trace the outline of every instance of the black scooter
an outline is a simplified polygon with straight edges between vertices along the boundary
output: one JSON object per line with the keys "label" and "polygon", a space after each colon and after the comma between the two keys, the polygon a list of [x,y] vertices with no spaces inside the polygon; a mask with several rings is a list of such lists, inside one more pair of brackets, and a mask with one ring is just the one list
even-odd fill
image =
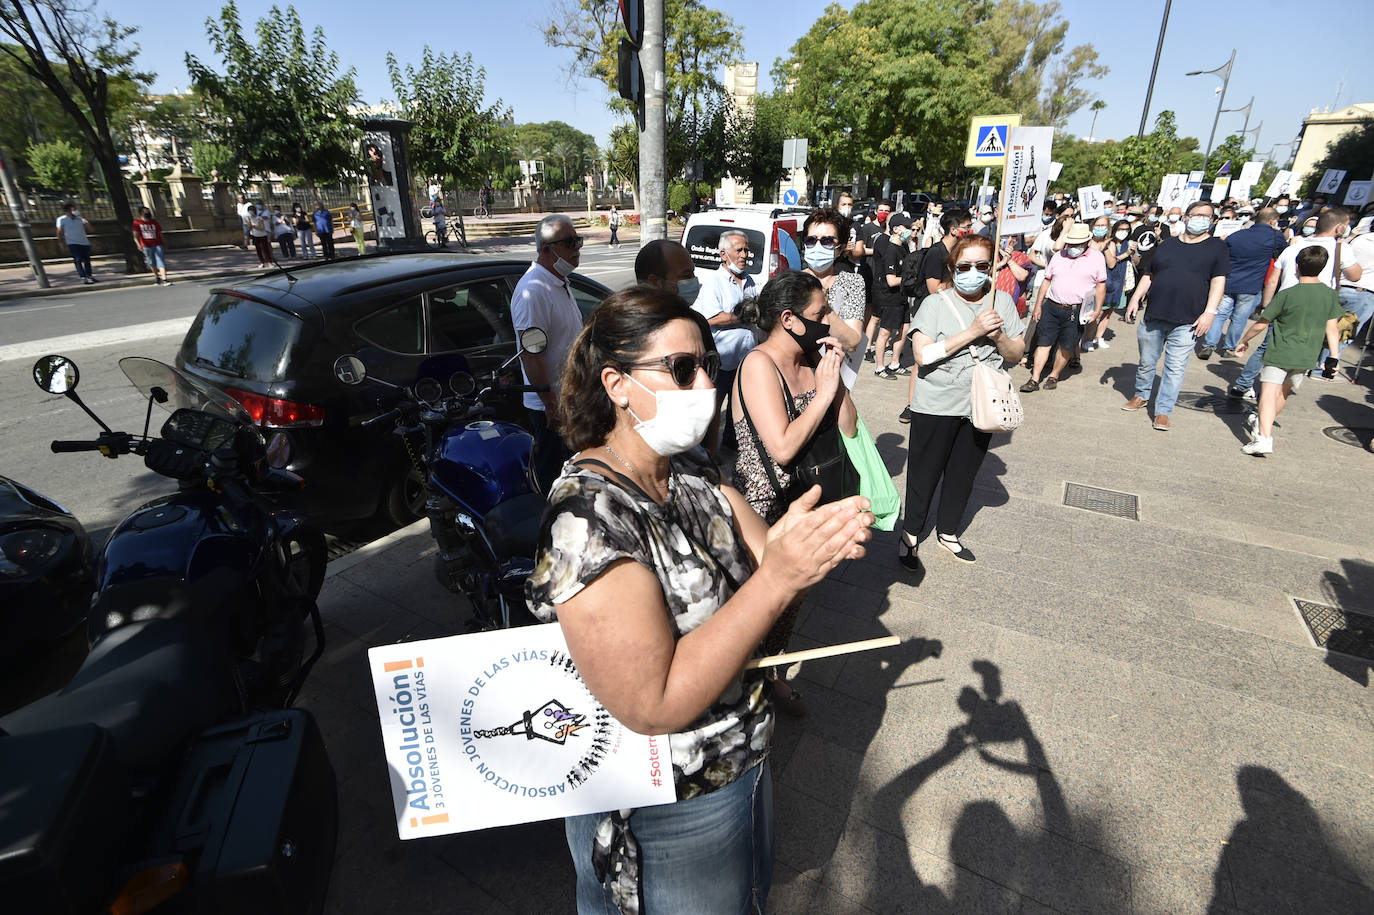
{"label": "black scooter", "polygon": [[292,515],[272,510],[257,490],[301,484],[300,478],[278,469],[286,463],[283,438],[270,445],[229,395],[155,360],[127,358],[119,364],[127,376],[153,402],[173,411],[157,437],[110,430],[75,394],[79,371],[65,356],[47,356],[33,367],[39,388],[71,398],[104,430],[93,441],[54,441],[52,451],[98,451],[109,458],[136,453],[149,469],[179,481],[178,492],[143,505],[117,527],[100,556],[90,617],[91,651],[70,684],[0,719],[0,896],[8,910],[27,912],[320,912],[334,853],[337,818],[335,777],[314,719],[290,706],[323,647],[323,627],[314,599],[324,578],[324,538]]}

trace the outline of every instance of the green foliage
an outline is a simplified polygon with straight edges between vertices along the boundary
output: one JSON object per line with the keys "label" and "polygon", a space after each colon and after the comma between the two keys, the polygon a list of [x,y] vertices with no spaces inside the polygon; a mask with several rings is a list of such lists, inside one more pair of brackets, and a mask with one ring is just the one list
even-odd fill
{"label": "green foliage", "polygon": [[727,114],[724,146],[727,170],[730,175],[750,184],[756,201],[771,201],[778,181],[787,175],[781,164],[783,141],[791,136],[787,95],[761,95],[753,98],[744,111],[732,107]]}
{"label": "green foliage", "polygon": [[1324,154],[1303,180],[1302,193],[1305,197],[1311,194],[1327,169],[1342,169],[1348,172],[1346,180],[1365,180],[1374,173],[1374,118],[1365,118],[1353,128],[1328,145]]}
{"label": "green foliage", "polygon": [[1053,148],[1054,160],[1062,163],[1061,175],[1051,185],[1054,192],[1076,193],[1078,188],[1106,182],[1101,159],[1117,144],[1111,143],[1091,143],[1081,139],[1061,135],[1055,137]]}
{"label": "green foliage", "polygon": [[511,114],[499,99],[488,105],[485,99],[485,69],[474,65],[471,53],[435,54],[426,45],[418,70],[410,65],[400,68],[394,55],[387,53],[387,67],[402,117],[412,122],[410,145],[415,168],[423,175],[453,177],[457,192],[463,184],[476,185],[483,180],[500,157],[503,149],[500,126]]}
{"label": "green foliage", "polygon": [[120,135],[121,145],[144,171],[150,168],[157,152],[151,146],[150,141],[156,140],[165,142],[167,156],[183,161],[189,156],[194,145],[206,136],[206,115],[204,102],[197,93],[150,96],[135,91],[119,109],[115,124]]}
{"label": "green foliage", "polygon": [[282,184],[286,187],[292,189],[298,189],[308,187],[308,182],[303,177],[291,175],[282,177]]}
{"label": "green foliage", "polygon": [[245,37],[236,5],[230,1],[220,12],[219,20],[206,19],[207,38],[225,68],[221,74],[187,53],[186,65],[193,82],[217,117],[213,138],[233,149],[239,162],[253,172],[298,174],[313,184],[334,182],[357,169],[360,128],[348,109],[359,100],[352,67],[340,74],[338,55],[327,48],[323,28],[316,26],[308,43],[300,16],[292,5],[284,11],[274,5],[255,25],[256,43]]}
{"label": "green foliage", "polygon": [[1220,169],[1229,161],[1231,165],[1229,174],[1234,180],[1239,174],[1242,166],[1250,157],[1245,148],[1245,138],[1238,134],[1233,134],[1228,136],[1213,150],[1208,163],[1205,180],[1215,180]]}
{"label": "green foliage", "polygon": [[194,172],[207,180],[211,180],[213,172],[217,171],[219,179],[237,187],[241,179],[241,168],[234,149],[227,144],[208,140],[194,143],[191,149],[191,154]]}
{"label": "green foliage", "polygon": [[1101,79],[1110,69],[1098,63],[1098,55],[1091,44],[1082,44],[1066,50],[1063,45],[1070,23],[1060,18],[1061,7],[1058,2],[1039,3],[1028,0],[1001,0],[992,6],[979,28],[993,47],[986,62],[994,95],[1012,106],[1009,110],[1022,114],[1025,123],[1062,127],[1072,114],[1089,102],[1093,95],[1080,85],[1085,80]]}
{"label": "green foliage", "polygon": [[50,142],[30,144],[26,151],[26,158],[39,186],[58,193],[79,193],[85,190],[88,171],[89,156],[83,149],[62,139]]}
{"label": "green foliage", "polygon": [[[555,188],[581,188],[588,161],[597,159],[599,154],[594,137],[576,129],[560,120],[541,123],[512,124],[502,128],[502,140],[510,158],[516,160],[543,160],[545,164],[545,178]],[[521,177],[517,167],[515,181]]]}
{"label": "green foliage", "polygon": [[1157,114],[1154,130],[1140,138],[1129,137],[1119,143],[1112,144],[1099,160],[1104,177],[1103,186],[1119,191],[1127,187],[1148,198],[1157,193],[1164,175],[1170,173],[1185,173],[1202,167],[1202,156],[1196,152],[1197,140],[1190,138],[1178,138],[1174,113],[1168,109]]}
{"label": "green foliage", "polygon": [[636,200],[639,183],[639,133],[633,124],[620,124],[613,128],[610,139],[610,145],[607,151],[607,160],[611,173],[620,181],[626,182],[636,189]]}
{"label": "green foliage", "polygon": [[0,54],[0,84],[5,86],[7,116],[0,119],[0,144],[17,159],[26,163],[25,151],[30,143],[40,143],[62,139],[74,144],[82,144],[84,140],[79,130],[47,87],[19,66],[9,54]]}

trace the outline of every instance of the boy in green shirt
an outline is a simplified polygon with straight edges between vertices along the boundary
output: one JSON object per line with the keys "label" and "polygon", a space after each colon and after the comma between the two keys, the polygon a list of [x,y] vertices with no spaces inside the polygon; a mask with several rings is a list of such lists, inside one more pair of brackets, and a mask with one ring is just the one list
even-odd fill
{"label": "boy in green shirt", "polygon": [[1338,321],[1344,310],[1334,289],[1324,284],[1319,277],[1330,256],[1323,246],[1314,245],[1301,250],[1296,257],[1298,284],[1281,291],[1248,330],[1236,349],[1238,355],[1244,352],[1253,338],[1265,334],[1273,325],[1273,336],[1263,356],[1260,376],[1261,388],[1257,414],[1251,414],[1247,420],[1253,440],[1242,447],[1243,453],[1262,456],[1273,452],[1272,424],[1293,392],[1299,388],[1320,352],[1324,339],[1330,352],[1337,352]]}

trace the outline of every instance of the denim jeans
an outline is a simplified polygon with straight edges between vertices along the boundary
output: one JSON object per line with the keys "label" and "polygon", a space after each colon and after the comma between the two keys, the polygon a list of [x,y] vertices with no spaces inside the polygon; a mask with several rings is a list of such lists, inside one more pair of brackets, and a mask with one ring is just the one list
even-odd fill
{"label": "denim jeans", "polygon": [[[654,915],[703,915],[744,915],[764,911],[772,875],[774,851],[772,784],[766,761],[722,789],[689,800],[635,810],[629,822],[639,846],[644,912]],[[607,887],[597,881],[591,859],[594,833],[600,813],[566,818],[565,831],[576,872],[578,915],[617,915]]]}
{"label": "denim jeans", "polygon": [[1148,318],[1148,314],[1139,324],[1137,332],[1140,357],[1137,371],[1135,396],[1145,400],[1150,400],[1160,356],[1164,357],[1164,369],[1155,403],[1155,415],[1170,415],[1176,401],[1193,348],[1194,338],[1191,324],[1175,324],[1169,321]]}
{"label": "denim jeans", "polygon": [[79,277],[83,278],[92,277],[91,256],[92,247],[88,245],[68,243],[68,247],[76,270]]}
{"label": "denim jeans", "polygon": [[[1220,301],[1218,313],[1214,318],[1204,340],[1206,346],[1217,348],[1219,341],[1223,349],[1234,350],[1245,329],[1250,317],[1260,300],[1260,293],[1253,294],[1225,294]],[[1230,327],[1225,326],[1229,317]],[[1223,328],[1226,333],[1223,340]]]}
{"label": "denim jeans", "polygon": [[1233,386],[1241,390],[1253,391],[1258,395],[1257,381],[1263,365],[1262,358],[1272,333],[1272,327],[1261,343],[1256,347],[1241,374],[1237,379]]}
{"label": "denim jeans", "polygon": [[[1343,286],[1339,290],[1340,303],[1345,310],[1353,312],[1359,316],[1356,337],[1360,328],[1374,316],[1374,292]],[[1323,367],[1326,359],[1330,354],[1328,349],[1324,345],[1317,361],[1317,368]],[[1353,339],[1342,343],[1340,347],[1341,352]]]}

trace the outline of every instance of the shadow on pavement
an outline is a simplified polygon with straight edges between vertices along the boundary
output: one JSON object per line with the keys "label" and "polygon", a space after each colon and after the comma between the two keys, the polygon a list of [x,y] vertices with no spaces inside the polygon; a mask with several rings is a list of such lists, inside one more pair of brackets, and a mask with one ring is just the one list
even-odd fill
{"label": "shadow on pavement", "polygon": [[[1374,633],[1374,565],[1360,560],[1346,559],[1341,561],[1343,572],[1325,571],[1323,590],[1330,600],[1344,609],[1369,614],[1365,616],[1346,616],[1351,623],[1362,627],[1348,634],[1359,634],[1369,641]],[[1324,661],[1328,666],[1363,686],[1370,685],[1370,671],[1374,669],[1374,661],[1328,650]],[[1330,638],[1340,639],[1343,630],[1334,630]]]}
{"label": "shadow on pavement", "polygon": [[1239,768],[1236,777],[1244,816],[1233,828],[1221,854],[1214,875],[1214,892],[1208,913],[1292,911],[1297,912],[1374,912],[1374,891],[1363,884],[1342,853],[1330,843],[1321,820],[1306,797],[1272,769],[1248,764]]}

